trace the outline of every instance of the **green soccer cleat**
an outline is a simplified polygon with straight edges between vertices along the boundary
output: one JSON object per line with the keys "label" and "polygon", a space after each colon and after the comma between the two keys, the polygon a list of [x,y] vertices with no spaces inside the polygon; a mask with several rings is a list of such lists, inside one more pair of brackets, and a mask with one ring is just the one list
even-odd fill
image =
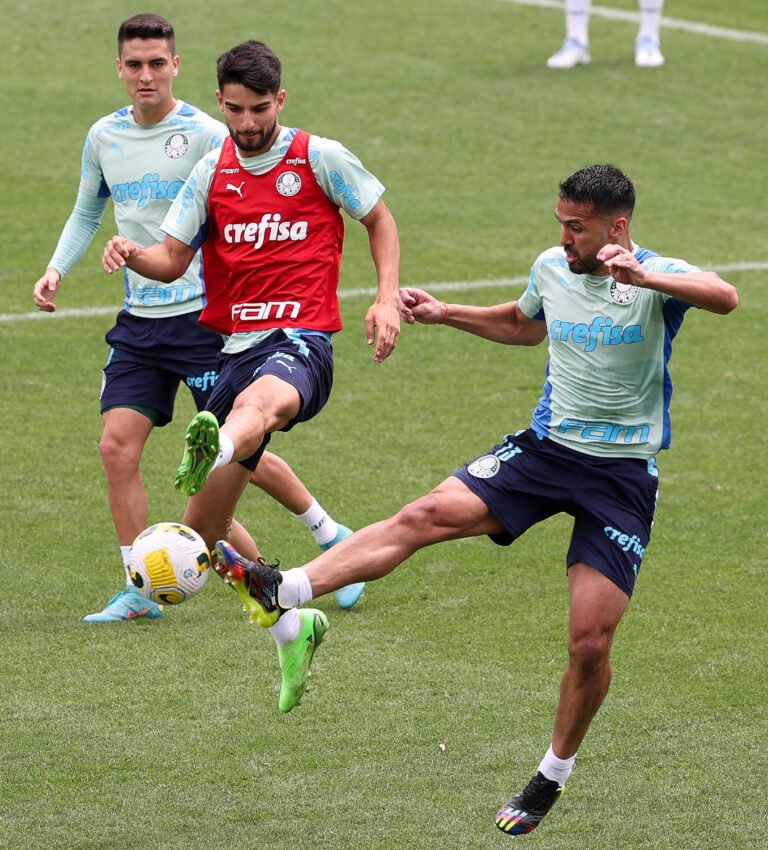
{"label": "green soccer cleat", "polygon": [[267,564],[263,559],[252,561],[244,557],[227,541],[219,540],[215,546],[215,554],[217,561],[214,568],[218,575],[237,592],[244,609],[248,612],[250,621],[266,629],[276,623],[281,613],[277,599],[277,588],[282,576],[275,566]]}
{"label": "green soccer cleat", "polygon": [[298,609],[301,622],[299,635],[292,641],[284,645],[278,645],[279,660],[282,673],[282,681],[279,700],[279,710],[285,713],[289,712],[298,704],[306,689],[311,672],[311,665],[316,649],[322,641],[329,627],[326,615],[321,611],[314,609]]}
{"label": "green soccer cleat", "polygon": [[193,496],[201,490],[214,465],[219,452],[219,427],[216,417],[208,411],[201,411],[190,421],[185,434],[185,447],[181,463],[175,474],[175,487],[186,496]]}

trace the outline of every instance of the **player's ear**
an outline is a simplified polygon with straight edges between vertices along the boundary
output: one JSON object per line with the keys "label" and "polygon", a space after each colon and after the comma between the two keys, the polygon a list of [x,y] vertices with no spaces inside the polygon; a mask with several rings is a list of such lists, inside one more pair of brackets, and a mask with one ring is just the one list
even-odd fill
{"label": "player's ear", "polygon": [[612,242],[619,242],[617,241],[627,233],[629,222],[627,216],[620,215],[613,219],[609,229]]}
{"label": "player's ear", "polygon": [[220,90],[217,89],[215,93],[217,100],[219,111],[223,113],[223,96]]}
{"label": "player's ear", "polygon": [[283,108],[285,102],[286,94],[286,89],[281,89],[278,93],[276,97],[277,107],[277,111],[280,112]]}
{"label": "player's ear", "polygon": [[181,60],[179,55],[175,55],[172,60],[173,70],[173,77],[177,76],[179,72],[180,62]]}

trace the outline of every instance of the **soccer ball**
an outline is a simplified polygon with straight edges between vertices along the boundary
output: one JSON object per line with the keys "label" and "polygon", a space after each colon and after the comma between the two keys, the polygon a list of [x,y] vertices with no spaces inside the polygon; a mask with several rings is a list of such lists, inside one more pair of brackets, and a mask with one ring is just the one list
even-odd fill
{"label": "soccer ball", "polygon": [[165,522],[152,525],[137,536],[133,543],[129,556],[129,570],[132,583],[143,596],[157,603],[176,605],[188,600],[203,588],[210,574],[211,556],[202,538],[196,531],[182,524]]}

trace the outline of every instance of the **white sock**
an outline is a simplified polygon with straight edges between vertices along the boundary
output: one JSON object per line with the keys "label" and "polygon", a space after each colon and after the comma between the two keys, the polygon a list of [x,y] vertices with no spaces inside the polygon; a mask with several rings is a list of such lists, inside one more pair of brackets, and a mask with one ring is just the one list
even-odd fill
{"label": "white sock", "polygon": [[312,587],[304,568],[293,568],[282,573],[282,581],[278,588],[278,600],[281,607],[288,608],[304,605],[313,599]]}
{"label": "white sock", "polygon": [[134,587],[130,577],[129,556],[132,546],[120,546],[121,555],[126,579],[126,587]]}
{"label": "white sock", "polygon": [[336,536],[338,529],[336,522],[331,518],[317,501],[314,497],[308,510],[302,514],[294,514],[294,516],[309,528],[316,542],[320,545],[327,543],[333,540]]}
{"label": "white sock", "polygon": [[234,444],[230,437],[225,433],[220,430],[219,437],[220,449],[216,460],[214,464],[213,469],[229,464],[232,459],[234,452]]}
{"label": "white sock", "polygon": [[548,780],[555,781],[561,786],[565,784],[573,768],[576,756],[576,754],[567,759],[560,759],[554,754],[551,744],[548,750],[541,762],[538,769]]}
{"label": "white sock", "polygon": [[641,20],[637,38],[638,40],[647,38],[658,44],[660,43],[660,26],[663,9],[663,0],[639,0],[639,4]]}
{"label": "white sock", "polygon": [[589,42],[588,30],[591,7],[591,0],[566,0],[565,12],[566,26],[566,38],[575,40],[582,45],[587,46]]}
{"label": "white sock", "polygon": [[274,625],[268,628],[269,631],[279,645],[284,645],[292,641],[298,636],[301,624],[299,612],[297,608],[290,608],[281,615]]}

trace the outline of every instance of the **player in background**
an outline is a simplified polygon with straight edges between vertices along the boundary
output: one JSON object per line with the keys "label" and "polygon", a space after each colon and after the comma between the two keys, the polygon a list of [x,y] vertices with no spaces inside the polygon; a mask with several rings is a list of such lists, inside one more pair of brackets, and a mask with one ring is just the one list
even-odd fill
{"label": "player in background", "polygon": [[443,303],[420,289],[402,289],[403,317],[407,323],[442,324],[506,345],[535,345],[548,338],[549,360],[543,394],[527,429],[505,434],[497,444],[391,518],[364,528],[306,566],[284,572],[244,559],[226,542],[217,543],[218,567],[259,623],[280,622],[281,614],[351,581],[370,581],[388,574],[415,551],[441,541],[486,534],[499,545],[509,545],[533,525],[561,512],[575,517],[566,562],[570,598],[567,661],[550,745],[530,783],[498,810],[495,823],[503,832],[513,835],[531,832],[556,802],[573,767],[577,751],[608,690],[611,677],[610,652],[616,628],[627,608],[650,536],[658,488],[657,453],[670,445],[669,405],[673,386],[667,367],[673,341],[690,306],[725,315],[738,305],[736,289],[716,275],[677,259],[661,257],[633,243],[628,230],[636,199],[632,182],[614,166],[598,165],[579,170],[562,183],[555,213],[560,229],[560,245],[543,252],[533,264],[528,287],[519,300],[486,307]]}
{"label": "player in background", "polygon": [[[227,526],[242,492],[274,430],[286,430],[315,416],[327,402],[333,379],[332,334],[342,329],[337,293],[344,231],[340,208],[366,227],[378,282],[378,293],[366,316],[367,341],[374,348],[374,360],[381,363],[394,349],[399,333],[399,241],[396,224],[381,198],[385,187],[342,144],[279,124],[287,93],[281,86],[281,61],[264,43],[248,40],[219,57],[217,99],[231,138],[195,166],[162,225],[167,237],[160,243],[146,245],[118,236],[106,244],[102,264],[109,274],[127,267],[139,274],[170,282],[185,273],[202,243],[207,299],[200,322],[227,336],[219,379],[208,401],[207,410],[198,414],[187,428],[185,453],[176,475],[176,486],[190,497],[183,521],[199,531],[210,547],[222,536],[236,543]],[[292,708],[304,690],[304,669],[327,628],[327,618],[318,610],[291,610],[271,630],[278,644],[283,681],[279,704],[285,712]]]}
{"label": "player in background", "polygon": [[[555,69],[570,69],[580,64],[588,64],[590,60],[588,31],[592,0],[566,0],[565,7],[566,38],[561,48],[547,60],[547,67]],[[660,28],[663,9],[663,0],[639,0],[640,24],[635,43],[635,66],[640,67],[658,67],[664,65],[664,58],[660,48]]]}
{"label": "player in background", "polygon": [[[118,232],[137,241],[155,241],[163,236],[159,226],[195,163],[211,150],[219,148],[227,134],[225,125],[173,96],[172,85],[180,67],[172,24],[157,14],[139,14],[125,20],[118,30],[117,76],[124,82],[131,104],[99,120],[90,128],[84,147],[80,185],[76,201],[45,274],[34,285],[34,298],[39,310],[53,312],[61,279],[84,254],[100,225],[108,200],[112,196]],[[127,564],[131,543],[148,524],[148,500],[139,469],[142,453],[152,429],[170,423],[179,382],[188,385],[198,409],[203,409],[217,379],[222,337],[197,323],[204,302],[200,258],[195,254],[187,271],[169,284],[161,284],[126,270],[124,307],[106,338],[110,346],[101,395],[103,426],[100,451],[106,478],[109,504],[122,555],[126,585],[101,612],[84,617],[89,623],[161,616],[162,608],[139,594],[131,585]],[[351,532],[326,513],[284,460],[268,452],[250,479],[295,514],[310,529],[321,548],[327,548]],[[341,589],[338,602],[345,608],[356,603],[364,586]],[[247,532],[235,526],[236,539],[258,556]]]}

